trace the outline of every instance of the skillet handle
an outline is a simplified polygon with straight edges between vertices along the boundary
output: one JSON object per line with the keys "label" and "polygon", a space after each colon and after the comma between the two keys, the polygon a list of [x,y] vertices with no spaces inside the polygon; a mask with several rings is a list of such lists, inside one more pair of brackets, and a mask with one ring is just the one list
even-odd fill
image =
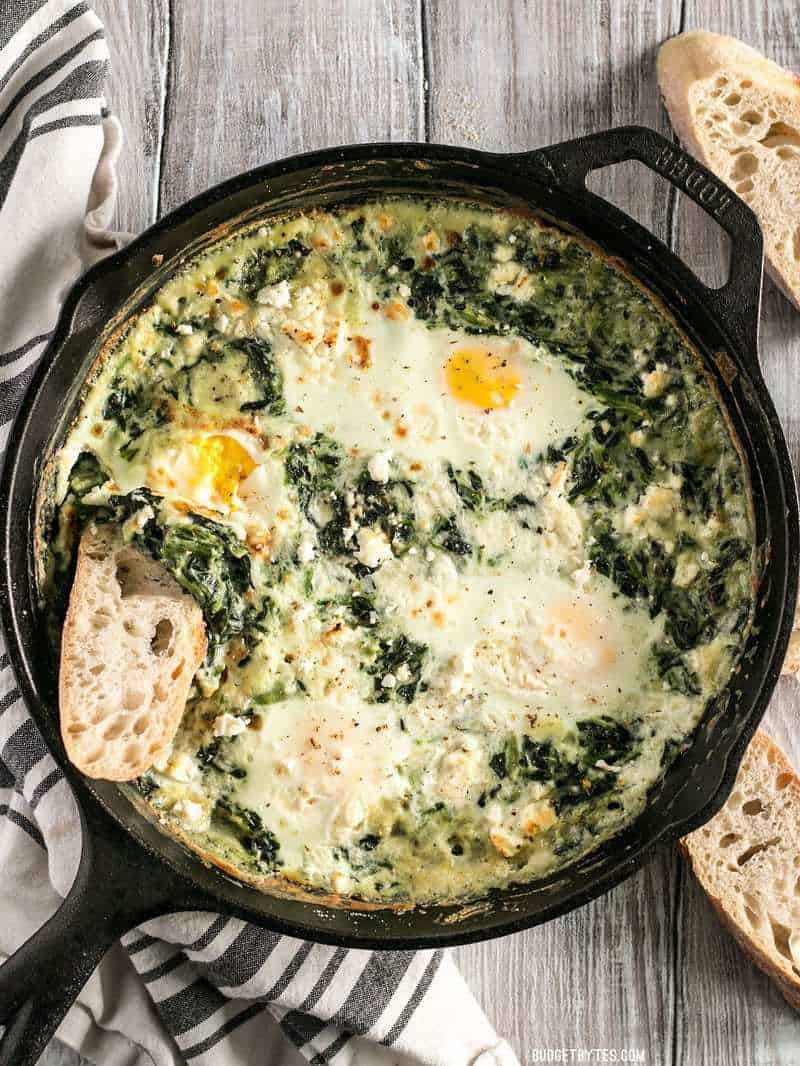
{"label": "skillet handle", "polygon": [[728,281],[720,288],[704,287],[707,302],[718,317],[726,324],[734,342],[755,361],[757,354],[759,315],[763,269],[763,239],[761,230],[753,211],[729,187],[680,147],[652,129],[640,126],[626,126],[590,135],[525,154],[518,158],[545,170],[550,178],[560,186],[571,187],[586,197],[600,201],[615,212],[630,226],[631,219],[585,188],[586,177],[594,170],[629,160],[638,160],[686,194],[725,230],[731,239],[731,255]]}
{"label": "skillet handle", "polygon": [[7,1026],[0,1042],[0,1066],[34,1066],[69,1009],[106,952],[120,936],[142,922],[162,914],[190,909],[216,910],[212,902],[120,829],[93,798],[84,794],[85,809],[80,811],[83,849],[76,879],[57,912],[0,967],[0,1026]]}

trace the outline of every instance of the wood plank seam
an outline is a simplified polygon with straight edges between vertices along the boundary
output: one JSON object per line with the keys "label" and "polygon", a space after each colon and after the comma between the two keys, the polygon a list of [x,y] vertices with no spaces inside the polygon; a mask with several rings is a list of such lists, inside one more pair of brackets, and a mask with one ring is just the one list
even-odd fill
{"label": "wood plank seam", "polygon": [[[682,942],[680,925],[682,918],[685,875],[682,862],[679,860],[671,866],[673,874],[672,896],[673,900],[672,911],[671,949],[672,977],[670,992],[672,1001],[671,1006],[669,1052],[670,1066],[677,1066],[678,1061],[679,1027],[679,1009],[680,1001],[679,988],[682,952]],[[669,248],[675,252],[678,245],[679,220],[678,203],[678,189],[671,183],[667,193],[666,216],[666,237]],[[678,33],[683,33],[686,25],[687,5],[686,0],[681,0],[679,11]],[[672,131],[671,140],[678,145],[677,135]]]}
{"label": "wood plank seam", "polygon": [[420,45],[419,66],[421,85],[421,101],[420,110],[423,127],[423,142],[429,142],[431,131],[431,107],[430,50],[427,0],[419,0]]}
{"label": "wood plank seam", "polygon": [[162,180],[169,120],[169,107],[173,86],[173,73],[174,59],[173,46],[175,26],[174,17],[173,0],[165,0],[166,4],[164,55],[164,73],[161,91],[156,170],[154,180],[153,211],[153,222],[161,217],[163,197],[162,190]]}

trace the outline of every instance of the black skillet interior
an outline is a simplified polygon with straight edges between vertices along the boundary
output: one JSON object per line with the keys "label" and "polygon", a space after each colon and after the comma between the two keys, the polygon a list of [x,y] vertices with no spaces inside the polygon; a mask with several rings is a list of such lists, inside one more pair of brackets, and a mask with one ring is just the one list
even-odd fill
{"label": "black skillet interior", "polygon": [[[24,696],[56,758],[74,786],[84,825],[84,858],[71,905],[50,922],[49,946],[63,960],[67,940],[82,960],[81,984],[106,945],[125,929],[154,914],[189,908],[225,911],[295,936],[358,947],[421,948],[493,937],[540,923],[585,903],[632,873],[655,842],[672,840],[705,821],[724,802],[745,747],[761,717],[778,676],[794,613],[800,540],[794,479],[783,434],[757,365],[757,330],[762,268],[762,235],[750,210],[693,159],[649,129],[628,126],[531,153],[498,155],[440,146],[409,144],[361,146],[309,154],[255,170],[208,191],[158,223],[128,248],[90,270],[72,292],[12,434],[0,492],[4,553],[0,605],[10,650]],[[725,697],[708,710],[689,751],[671,767],[636,824],[581,861],[534,885],[504,890],[472,906],[433,906],[402,911],[341,909],[261,893],[222,875],[162,833],[114,785],[84,780],[66,761],[58,735],[55,669],[36,607],[32,558],[32,504],[43,457],[57,445],[75,412],[83,382],[108,323],[121,306],[127,315],[147,299],[186,250],[213,238],[215,228],[241,216],[297,210],[393,193],[456,197],[533,210],[589,237],[657,294],[695,342],[716,382],[750,466],[757,534],[763,558],[756,623],[741,665]],[[585,176],[593,169],[634,157],[657,171],[703,206],[731,235],[731,274],[724,288],[710,291],[663,245],[625,214],[585,190]],[[0,972],[0,1017],[26,1000],[25,966],[42,955],[28,954],[15,969],[16,991]],[[164,255],[164,265],[154,270],[153,255]]]}

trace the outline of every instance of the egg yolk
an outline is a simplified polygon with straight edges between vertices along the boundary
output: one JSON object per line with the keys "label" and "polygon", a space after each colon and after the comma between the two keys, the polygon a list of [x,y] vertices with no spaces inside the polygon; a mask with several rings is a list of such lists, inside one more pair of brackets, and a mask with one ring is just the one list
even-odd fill
{"label": "egg yolk", "polygon": [[574,602],[557,604],[550,612],[550,622],[544,627],[544,635],[563,649],[573,661],[574,666],[579,672],[585,669],[593,670],[598,667],[612,667],[617,660],[617,654],[601,617],[596,611],[585,605]]}
{"label": "egg yolk", "polygon": [[445,373],[448,390],[454,398],[484,410],[490,410],[508,407],[515,395],[521,382],[521,375],[508,357],[478,346],[458,349],[448,359],[445,369]]}
{"label": "egg yolk", "polygon": [[250,475],[257,465],[255,461],[244,447],[233,438],[222,435],[213,435],[193,440],[191,446],[195,454],[196,467],[198,474],[197,482],[204,481],[211,484],[217,495],[229,506],[233,506],[234,497],[241,481]]}

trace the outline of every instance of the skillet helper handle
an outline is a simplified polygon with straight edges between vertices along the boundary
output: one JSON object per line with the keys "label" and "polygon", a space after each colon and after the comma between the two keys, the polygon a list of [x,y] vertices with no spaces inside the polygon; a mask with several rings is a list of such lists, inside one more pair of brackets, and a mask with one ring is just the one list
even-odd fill
{"label": "skillet helper handle", "polygon": [[108,949],[126,929],[120,924],[97,913],[87,892],[74,886],[59,909],[45,925],[29,938],[0,969],[0,1022],[5,1024],[6,1030],[0,1043],[0,1065],[5,1066],[34,1066],[82,988]]}
{"label": "skillet helper handle", "polygon": [[557,185],[573,187],[585,196],[600,199],[586,189],[585,182],[589,173],[600,168],[631,160],[638,160],[688,196],[725,230],[731,241],[729,278],[721,288],[705,287],[708,305],[726,323],[733,340],[755,360],[757,356],[759,313],[763,268],[763,236],[755,214],[729,187],[680,147],[652,129],[640,126],[626,126],[593,134],[526,154],[526,160],[544,168]]}
{"label": "skillet helper handle", "polygon": [[69,892],[55,914],[0,967],[0,1026],[6,1026],[0,1044],[0,1066],[34,1066],[75,999],[109,948],[125,933],[145,920],[174,911],[215,909],[213,901],[149,852],[120,828],[92,797],[84,794],[81,807],[82,851],[78,873]]}

